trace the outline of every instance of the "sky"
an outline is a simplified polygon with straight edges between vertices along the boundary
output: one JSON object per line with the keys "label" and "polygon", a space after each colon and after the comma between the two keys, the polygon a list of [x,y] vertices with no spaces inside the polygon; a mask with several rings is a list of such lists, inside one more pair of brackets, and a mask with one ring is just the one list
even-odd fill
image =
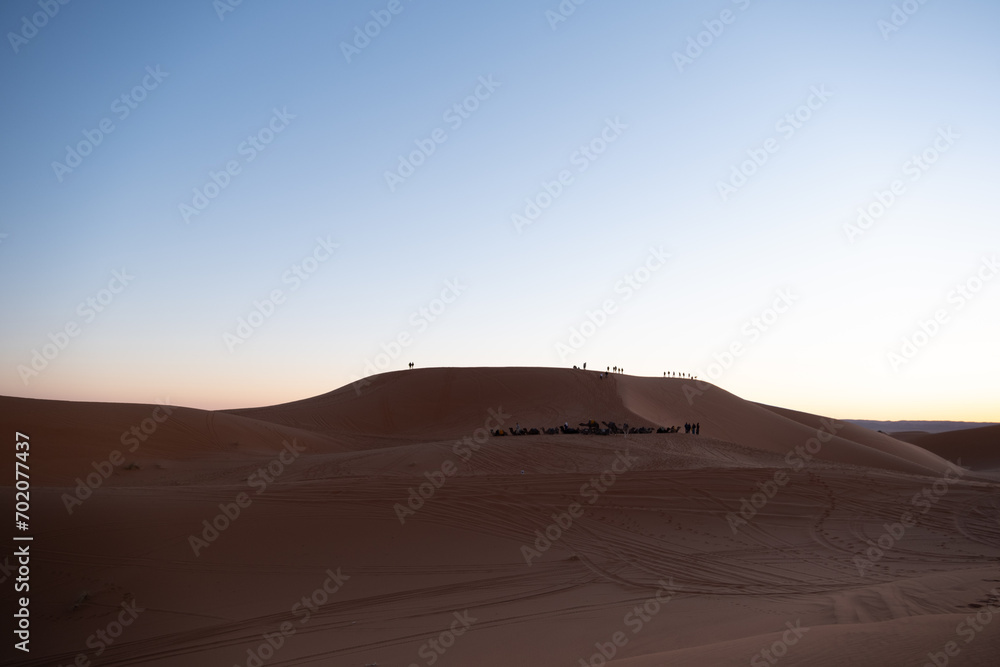
{"label": "sky", "polygon": [[438,366],[620,366],[630,375],[688,372],[750,400],[843,418],[1000,421],[1000,232],[996,186],[1000,173],[1000,4],[983,0],[939,2],[740,0],[687,1],[511,0],[507,2],[179,0],[171,3],[13,0],[1,4],[0,283],[0,394],[26,397],[173,404],[212,409],[276,404],[324,393],[377,371]]}

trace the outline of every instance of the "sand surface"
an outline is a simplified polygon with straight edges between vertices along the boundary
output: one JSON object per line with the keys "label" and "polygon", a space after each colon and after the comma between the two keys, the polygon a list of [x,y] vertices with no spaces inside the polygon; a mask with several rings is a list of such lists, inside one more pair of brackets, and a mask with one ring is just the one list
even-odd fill
{"label": "sand surface", "polygon": [[978,469],[1000,469],[1000,425],[996,425],[936,434],[924,434],[908,438],[909,441],[942,457],[955,462],[961,461],[962,465]]}
{"label": "sand surface", "polygon": [[[307,400],[265,408],[218,412],[185,408],[1,398],[3,428],[31,436],[31,654],[1,648],[5,665],[71,665],[80,656],[93,665],[341,665],[348,666],[475,665],[923,665],[936,658],[954,665],[995,665],[1000,643],[1000,487],[987,470],[957,468],[947,461],[960,449],[987,450],[973,430],[930,450],[847,423],[743,400],[716,387],[687,380],[612,376],[567,369],[420,369],[387,374]],[[487,427],[575,425],[592,418],[643,427],[701,422],[701,434],[484,436]],[[130,623],[102,651],[98,631],[113,632],[123,613]],[[13,607],[10,573],[0,589],[7,610]],[[92,474],[96,489],[74,490]],[[12,507],[13,488],[6,486],[3,499]]]}

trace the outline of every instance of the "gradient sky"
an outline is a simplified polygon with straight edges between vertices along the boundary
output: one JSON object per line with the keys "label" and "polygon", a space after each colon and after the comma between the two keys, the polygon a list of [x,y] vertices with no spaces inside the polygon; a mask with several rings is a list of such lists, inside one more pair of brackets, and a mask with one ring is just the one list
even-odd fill
{"label": "gradient sky", "polygon": [[[225,1],[69,2],[47,18],[37,1],[11,0],[1,5],[2,157],[0,164],[1,394],[62,399],[170,403],[208,408],[272,404],[326,392],[365,374],[368,363],[391,369],[437,366],[623,366],[630,375],[695,372],[744,398],[844,418],[1000,421],[1000,277],[986,263],[999,251],[1000,4],[986,1],[927,2],[891,32],[892,1],[585,2],[558,22],[559,0],[480,3],[409,0],[339,2],[246,0],[224,12]],[[240,170],[202,212],[185,220],[180,209],[232,160]],[[391,189],[384,175],[438,130],[436,148],[411,175]],[[529,226],[512,222],[564,169],[572,180]],[[852,239],[844,229],[898,180],[902,190],[880,218]],[[225,339],[276,289],[283,302],[239,345]],[[70,173],[53,166],[98,127],[115,126]],[[718,188],[750,154],[768,156],[742,186],[723,197]],[[339,246],[304,282],[289,277],[317,247],[317,237]],[[392,19],[348,60],[343,47],[374,18]],[[253,159],[245,141],[269,126],[276,109],[288,117]],[[615,311],[580,340],[570,336],[610,299]],[[651,247],[671,256],[658,270],[644,273]],[[677,58],[701,32],[701,52],[679,68]],[[440,310],[445,281],[457,281],[461,294]],[[768,311],[781,291],[793,298],[773,322]],[[478,91],[460,124],[447,111]],[[926,151],[937,160],[921,169],[910,160]],[[622,283],[626,274],[648,279],[636,291]],[[900,348],[915,335],[920,348],[908,359]],[[402,334],[411,338],[398,355],[389,343]],[[119,99],[144,83],[130,109]],[[723,353],[735,343],[743,346],[730,364]],[[113,271],[135,277],[121,290]],[[799,111],[798,128],[778,123]],[[111,300],[91,313],[87,299]],[[577,152],[593,141],[600,155]]]}

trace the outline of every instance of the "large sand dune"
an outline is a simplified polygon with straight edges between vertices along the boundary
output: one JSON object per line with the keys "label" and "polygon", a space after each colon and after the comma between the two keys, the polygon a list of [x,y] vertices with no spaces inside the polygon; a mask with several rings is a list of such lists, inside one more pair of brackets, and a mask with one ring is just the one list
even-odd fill
{"label": "large sand dune", "polygon": [[[79,656],[101,665],[608,665],[922,665],[941,654],[957,665],[994,665],[1000,637],[1000,486],[953,466],[932,452],[844,422],[748,402],[709,384],[568,370],[505,368],[416,370],[381,375],[312,399],[272,407],[220,412],[151,406],[1,399],[3,427],[30,435],[32,482],[32,652],[16,655],[6,643],[2,654],[24,665],[70,665]],[[594,419],[654,426],[701,422],[702,434],[564,435],[488,438],[482,434],[500,418],[506,425],[551,426]],[[124,606],[140,612],[99,657],[97,631],[114,630]],[[88,477],[100,483],[79,503],[74,488]],[[133,426],[146,438],[131,450]],[[9,609],[9,580],[2,594]]]}
{"label": "large sand dune", "polygon": [[[823,425],[821,417],[753,404],[710,384],[693,380],[633,377],[613,374],[602,380],[597,372],[559,369],[444,369],[387,373],[312,399],[273,407],[237,411],[233,414],[331,435],[375,434],[392,438],[427,440],[455,438],[470,434],[488,419],[488,408],[500,408],[513,416],[509,425],[540,426],[574,425],[592,419],[637,425],[667,426],[700,421],[703,435],[783,454],[813,437]],[[845,422],[836,425],[836,437],[825,445],[818,457],[837,461],[924,473],[941,469],[945,462],[923,449]]]}

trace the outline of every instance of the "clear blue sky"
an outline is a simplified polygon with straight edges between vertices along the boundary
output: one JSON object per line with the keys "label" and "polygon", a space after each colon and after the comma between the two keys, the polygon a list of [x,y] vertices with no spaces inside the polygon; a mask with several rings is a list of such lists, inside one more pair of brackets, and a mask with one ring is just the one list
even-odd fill
{"label": "clear blue sky", "polygon": [[[491,3],[400,1],[331,2],[247,0],[225,12],[226,1],[52,3],[11,0],[1,6],[2,159],[0,163],[1,394],[36,397],[172,403],[211,408],[269,404],[338,388],[372,368],[455,365],[623,366],[632,375],[693,372],[747,398],[846,418],[999,420],[1000,276],[989,262],[1000,250],[996,185],[1000,177],[1000,5],[985,1],[926,2],[894,17],[892,1],[585,2],[563,17],[558,0]],[[412,172],[399,164],[420,146],[435,148]],[[885,213],[857,227],[859,206],[878,213],[883,198]],[[239,318],[261,324],[243,341]]]}

